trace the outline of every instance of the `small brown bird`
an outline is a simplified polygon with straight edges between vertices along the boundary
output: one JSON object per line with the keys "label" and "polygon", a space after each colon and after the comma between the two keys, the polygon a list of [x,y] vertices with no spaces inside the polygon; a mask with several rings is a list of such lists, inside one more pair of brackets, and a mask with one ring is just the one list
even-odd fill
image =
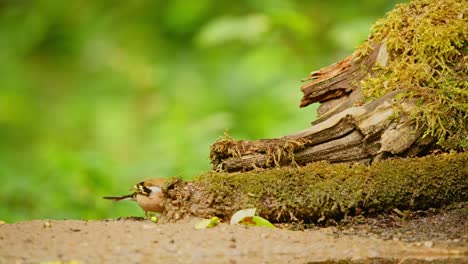
{"label": "small brown bird", "polygon": [[148,216],[148,212],[154,212],[159,213],[163,212],[164,208],[161,204],[162,200],[163,202],[164,195],[161,188],[165,183],[168,179],[161,178],[151,179],[139,183],[135,185],[130,189],[133,193],[128,195],[112,197],[104,197],[102,198],[115,201],[132,200],[136,201],[143,210],[146,216]]}

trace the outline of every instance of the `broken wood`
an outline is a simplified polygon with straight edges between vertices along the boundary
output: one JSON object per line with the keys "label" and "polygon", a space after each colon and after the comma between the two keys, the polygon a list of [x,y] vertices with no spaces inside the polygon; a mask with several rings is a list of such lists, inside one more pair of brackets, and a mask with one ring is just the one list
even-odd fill
{"label": "broken wood", "polygon": [[[317,119],[312,122],[312,127],[296,133],[273,139],[247,140],[234,140],[229,137],[221,138],[211,146],[210,157],[214,171],[224,172],[248,171],[253,169],[300,165],[322,160],[333,163],[352,162],[368,163],[394,156],[403,157],[423,156],[438,148],[468,150],[468,114],[467,71],[468,51],[466,47],[468,26],[465,20],[468,4],[452,0],[430,2],[419,0],[414,0],[410,4],[397,6],[375,29],[363,46],[341,61],[317,71],[312,72],[301,89],[304,94],[299,107],[305,107],[313,103],[320,103]],[[438,35],[448,37],[450,41],[434,39]]]}
{"label": "broken wood", "polygon": [[424,130],[415,128],[407,118],[396,118],[401,107],[408,111],[414,107],[414,100],[408,100],[400,101],[397,107],[394,98],[403,91],[394,91],[368,103],[362,103],[364,99],[359,86],[351,86],[352,83],[358,82],[370,73],[375,62],[384,63],[387,56],[385,45],[378,45],[370,55],[362,58],[349,57],[341,62],[311,74],[312,82],[301,87],[304,93],[301,103],[303,107],[315,102],[323,103],[318,110],[319,115],[313,126],[302,131],[276,139],[244,141],[237,141],[227,138],[218,141],[211,146],[211,158],[214,171],[246,171],[257,168],[263,168],[292,165],[304,165],[311,162],[322,160],[330,162],[358,162],[369,163],[392,155],[407,156],[415,156],[428,148],[433,140],[417,141]]}

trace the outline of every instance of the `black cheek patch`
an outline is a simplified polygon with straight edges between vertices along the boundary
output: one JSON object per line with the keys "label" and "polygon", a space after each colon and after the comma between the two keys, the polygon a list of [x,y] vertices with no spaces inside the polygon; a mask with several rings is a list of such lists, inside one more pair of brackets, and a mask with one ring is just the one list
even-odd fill
{"label": "black cheek patch", "polygon": [[143,186],[144,193],[147,195],[149,195],[151,193],[151,189],[147,188],[148,187]]}
{"label": "black cheek patch", "polygon": [[144,182],[142,182],[138,184],[138,189],[140,193],[141,194],[145,195],[149,195],[151,193],[151,189],[147,188],[149,187],[144,186]]}

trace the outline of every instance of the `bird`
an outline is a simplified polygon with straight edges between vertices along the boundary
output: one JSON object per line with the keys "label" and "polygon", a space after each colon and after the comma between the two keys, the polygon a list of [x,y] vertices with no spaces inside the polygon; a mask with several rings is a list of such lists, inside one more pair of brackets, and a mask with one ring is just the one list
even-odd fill
{"label": "bird", "polygon": [[164,211],[164,207],[161,204],[164,198],[164,194],[162,190],[162,186],[168,181],[164,178],[155,178],[140,182],[133,186],[130,190],[134,192],[128,195],[118,196],[106,196],[102,198],[104,199],[116,201],[131,200],[136,201],[143,210],[147,218],[148,216],[148,212],[162,213]]}

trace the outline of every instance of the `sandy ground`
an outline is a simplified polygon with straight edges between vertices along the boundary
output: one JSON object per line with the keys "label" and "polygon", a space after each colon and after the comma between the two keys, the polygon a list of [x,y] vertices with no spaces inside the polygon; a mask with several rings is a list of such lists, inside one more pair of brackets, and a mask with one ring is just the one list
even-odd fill
{"label": "sandy ground", "polygon": [[295,231],[278,228],[231,226],[223,224],[211,229],[195,230],[196,218],[182,223],[172,223],[162,224],[134,218],[90,221],[74,220],[39,220],[0,225],[0,263],[37,263],[55,261],[59,263],[132,263],[329,263],[468,263],[468,218],[466,212],[453,212],[425,212],[408,216],[410,219],[403,220],[400,216],[391,215],[384,217],[361,219],[357,218],[335,227],[321,228],[315,227],[299,231]]}

